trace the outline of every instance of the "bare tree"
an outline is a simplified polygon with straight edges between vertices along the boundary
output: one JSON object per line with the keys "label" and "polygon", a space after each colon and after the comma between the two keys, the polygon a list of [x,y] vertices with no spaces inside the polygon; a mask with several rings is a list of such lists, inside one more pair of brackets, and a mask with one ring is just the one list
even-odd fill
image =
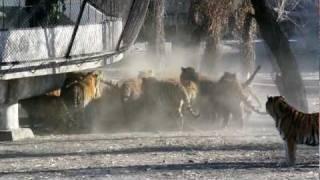
{"label": "bare tree", "polygon": [[304,10],[308,8],[301,7],[299,6],[303,6],[313,1],[311,0],[289,0],[270,0],[266,1],[266,3],[267,6],[273,8],[274,11],[277,12],[277,20],[278,22],[290,20],[292,23],[296,23],[295,20],[290,17],[289,14],[297,8]]}
{"label": "bare tree", "polygon": [[317,11],[316,0],[268,0],[266,2],[268,7],[272,8],[277,14],[277,22],[281,24],[284,29],[285,33],[289,34],[297,34],[301,35],[304,39],[305,44],[310,51],[316,50],[317,44],[318,44],[316,36],[317,32],[314,30],[318,29],[316,27]]}
{"label": "bare tree", "polygon": [[233,4],[233,0],[229,0],[221,1],[218,4],[216,1],[208,0],[197,0],[192,3],[195,22],[197,24],[206,30],[207,36],[205,51],[203,57],[201,64],[201,70],[205,73],[209,74],[213,74],[217,71],[219,64],[220,54],[219,45],[222,31],[223,27],[227,24],[229,15],[232,10]]}
{"label": "bare tree", "polygon": [[235,30],[234,34],[238,34],[240,40],[241,60],[241,68],[242,72],[241,73],[243,78],[245,78],[249,77],[252,72],[254,71],[255,67],[255,50],[254,46],[253,41],[255,37],[256,30],[256,26],[254,20],[252,16],[253,10],[250,0],[245,0],[241,3],[243,4],[238,4],[237,8],[232,15],[232,16],[235,20]]}
{"label": "bare tree", "polygon": [[149,46],[149,51],[153,54],[157,56],[157,60],[160,60],[161,56],[165,53],[165,41],[164,20],[164,16],[165,0],[151,0],[149,6],[148,24],[150,29],[149,34],[148,40]]}
{"label": "bare tree", "polygon": [[306,93],[301,76],[300,75],[295,57],[291,51],[288,39],[281,29],[281,28],[277,20],[278,18],[277,13],[267,6],[265,0],[251,0],[255,12],[254,16],[259,26],[260,32],[262,37],[270,49],[272,53],[276,60],[278,66],[282,74],[278,78],[278,87],[280,87],[280,93],[286,97],[290,103],[301,110],[307,111],[308,107],[306,97]]}
{"label": "bare tree", "polygon": [[45,25],[55,25],[61,17],[61,11],[65,11],[65,4],[64,0],[26,0],[25,2],[26,10],[29,14],[31,16],[29,20],[29,26],[32,27],[40,26]]}

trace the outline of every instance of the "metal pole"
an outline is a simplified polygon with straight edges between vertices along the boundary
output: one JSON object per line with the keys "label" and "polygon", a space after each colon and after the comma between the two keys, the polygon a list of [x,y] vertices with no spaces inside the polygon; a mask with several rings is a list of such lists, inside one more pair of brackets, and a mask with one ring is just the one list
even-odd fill
{"label": "metal pole", "polygon": [[[2,29],[5,29],[5,19],[4,15],[2,17]],[[2,0],[2,10],[3,14],[4,14],[5,10],[4,12],[4,8],[5,4],[4,6],[4,0]]]}
{"label": "metal pole", "polygon": [[131,16],[133,9],[134,5],[136,2],[136,0],[133,0],[131,5],[129,13],[127,18],[126,21],[124,28],[122,30],[121,34],[117,43],[116,50],[118,51],[120,50],[121,42],[123,41],[124,31],[126,31],[128,27],[127,27],[129,23],[128,22],[130,16]]}
{"label": "metal pole", "polygon": [[74,28],[73,33],[71,37],[71,39],[69,43],[68,48],[65,55],[65,58],[70,58],[70,53],[75,39],[78,29],[80,23],[84,10],[85,6],[87,2],[87,0],[83,0],[82,4],[81,5],[79,14],[77,18],[77,20]]}
{"label": "metal pole", "polygon": [[[19,14],[21,14],[22,8],[21,9],[21,4],[20,0],[19,0],[18,4],[19,8]],[[20,25],[20,17],[18,17],[18,27],[21,28]]]}

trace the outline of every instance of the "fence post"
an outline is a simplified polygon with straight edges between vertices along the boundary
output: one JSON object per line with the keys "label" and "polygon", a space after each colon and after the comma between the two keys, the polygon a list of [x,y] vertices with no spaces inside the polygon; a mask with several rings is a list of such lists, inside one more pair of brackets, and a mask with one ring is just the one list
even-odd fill
{"label": "fence post", "polygon": [[73,32],[72,37],[71,35],[71,39],[69,43],[68,48],[65,55],[65,58],[69,58],[70,57],[70,53],[75,39],[75,37],[77,33],[80,22],[84,11],[85,6],[87,2],[87,0],[83,0],[82,4],[81,5],[80,11],[78,16],[77,19]]}

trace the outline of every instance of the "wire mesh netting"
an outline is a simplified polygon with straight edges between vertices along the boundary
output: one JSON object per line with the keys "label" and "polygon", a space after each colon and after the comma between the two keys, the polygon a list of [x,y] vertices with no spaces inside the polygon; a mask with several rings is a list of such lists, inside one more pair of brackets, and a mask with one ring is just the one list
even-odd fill
{"label": "wire mesh netting", "polygon": [[[108,52],[115,53],[122,49],[127,49],[135,40],[144,21],[144,18],[149,2],[148,0],[87,0],[89,1],[80,0],[0,0],[0,45],[1,69],[11,69],[13,65],[17,66],[30,66],[39,63],[47,63],[49,60],[62,59],[66,56],[68,49],[71,43],[70,57],[67,61],[71,61],[73,57],[77,57],[95,55],[101,53],[108,54]],[[77,32],[73,43],[72,38],[77,20],[82,13]],[[81,8],[84,3],[85,5],[81,14]],[[7,67],[9,63],[11,67]]]}

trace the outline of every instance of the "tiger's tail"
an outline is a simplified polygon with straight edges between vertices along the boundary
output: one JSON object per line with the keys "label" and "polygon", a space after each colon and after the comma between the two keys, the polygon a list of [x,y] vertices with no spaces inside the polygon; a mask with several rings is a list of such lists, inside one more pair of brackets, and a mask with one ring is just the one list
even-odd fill
{"label": "tiger's tail", "polygon": [[200,113],[199,112],[197,113],[192,107],[190,103],[188,104],[187,105],[187,109],[191,114],[194,118],[199,118],[200,117]]}
{"label": "tiger's tail", "polygon": [[[319,113],[306,114],[299,112],[297,116],[296,114],[296,118],[301,117],[301,118],[300,123],[300,126],[306,126],[306,122],[309,122],[310,131],[305,135],[298,135],[296,140],[298,144],[305,144],[311,146],[318,146],[319,144]],[[301,121],[301,120],[305,120],[303,121]]]}
{"label": "tiger's tail", "polygon": [[263,112],[259,110],[254,106],[246,99],[243,99],[244,104],[248,107],[253,111],[261,115],[268,115],[268,113],[267,112]]}
{"label": "tiger's tail", "polygon": [[250,88],[245,89],[247,90],[249,94],[253,97],[253,100],[254,98],[257,103],[259,107],[262,107],[262,105],[258,97],[256,96],[258,95],[256,95],[252,92]]}

